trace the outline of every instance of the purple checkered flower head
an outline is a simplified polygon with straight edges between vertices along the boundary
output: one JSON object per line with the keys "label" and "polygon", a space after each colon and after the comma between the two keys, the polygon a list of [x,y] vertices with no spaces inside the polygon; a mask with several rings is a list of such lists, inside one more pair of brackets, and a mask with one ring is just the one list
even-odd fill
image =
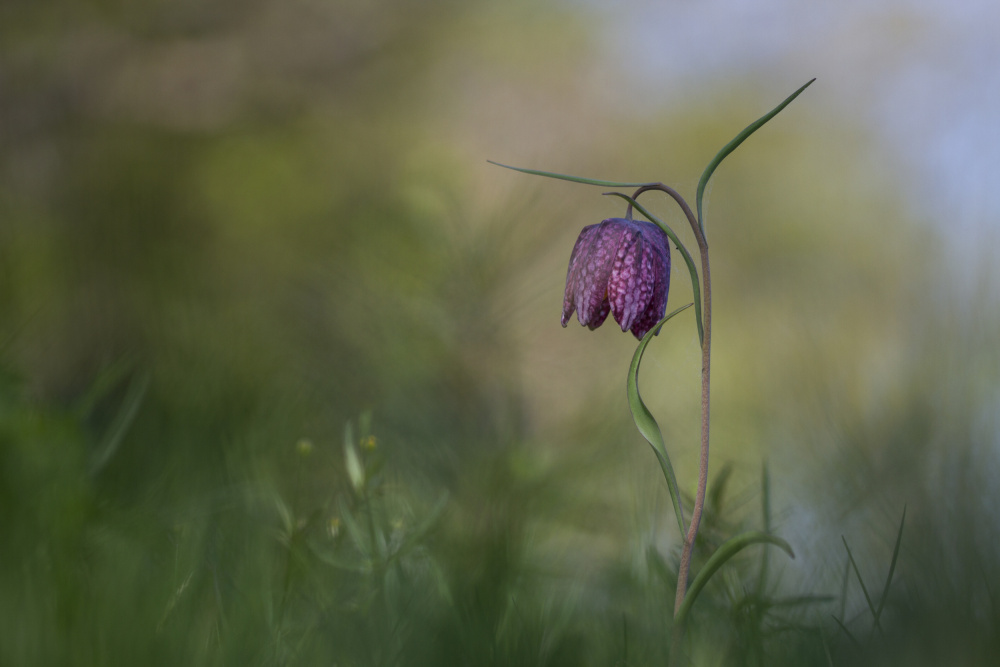
{"label": "purple checkered flower head", "polygon": [[610,312],[623,331],[630,330],[640,340],[665,314],[669,286],[671,261],[668,237],[664,231],[650,222],[619,218],[612,218],[583,229],[573,249],[568,268],[561,323],[564,328],[575,310],[579,321],[592,330],[600,326]]}

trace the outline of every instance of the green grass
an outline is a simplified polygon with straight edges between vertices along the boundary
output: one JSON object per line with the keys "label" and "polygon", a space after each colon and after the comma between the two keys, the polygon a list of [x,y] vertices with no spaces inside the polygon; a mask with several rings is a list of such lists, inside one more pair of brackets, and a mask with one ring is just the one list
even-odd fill
{"label": "green grass", "polygon": [[[468,465],[469,482],[448,493],[393,464],[393,444],[380,437],[378,420],[352,420],[337,444],[291,443],[275,461],[230,459],[216,481],[183,480],[182,470],[163,470],[133,481],[133,494],[123,494],[111,457],[105,469],[93,463],[104,458],[107,433],[95,428],[84,411],[36,403],[8,376],[0,404],[3,534],[0,609],[0,660],[3,664],[302,665],[655,665],[666,661],[677,552],[652,545],[639,555],[624,546],[594,571],[574,569],[571,553],[554,560],[541,535],[557,474],[526,475],[517,444]],[[693,609],[686,653],[699,665],[874,664],[889,657],[912,656],[915,644],[942,637],[943,628],[918,637],[914,632],[961,602],[913,574],[933,551],[919,544],[929,533],[900,524],[890,559],[875,565],[888,573],[863,614],[836,612],[856,608],[856,586],[832,591],[789,591],[776,560],[769,565],[763,548],[748,550],[723,567]],[[739,528],[768,528],[771,479],[734,495],[730,489],[732,468],[715,475],[699,554]],[[974,665],[990,645],[988,619],[963,630],[979,638],[961,649]],[[121,392],[111,394],[127,412],[133,399],[126,378]],[[126,436],[122,448],[170,445]],[[861,569],[852,553],[851,578],[863,584]]]}

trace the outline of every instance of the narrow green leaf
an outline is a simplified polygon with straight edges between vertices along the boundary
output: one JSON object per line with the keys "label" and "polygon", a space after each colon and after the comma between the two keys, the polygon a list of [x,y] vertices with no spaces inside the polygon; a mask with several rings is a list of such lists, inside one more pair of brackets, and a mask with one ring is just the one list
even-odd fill
{"label": "narrow green leaf", "polygon": [[860,643],[847,628],[842,621],[835,616],[832,617],[840,628],[847,636],[856,646],[860,646]]}
{"label": "narrow green leaf", "polygon": [[641,359],[649,342],[665,323],[677,314],[692,305],[688,304],[677,309],[667,315],[643,336],[636,349],[628,372],[627,383],[627,398],[632,416],[637,428],[653,449],[665,478],[678,522],[681,535],[686,532],[680,495],[674,472],[665,448],[661,432],[656,421],[642,400],[638,388],[638,372]]}
{"label": "narrow green leaf", "polygon": [[718,152],[703,172],[698,185],[696,197],[696,206],[698,221],[704,234],[705,226],[703,215],[703,196],[707,184],[714,172],[721,162],[752,134],[782,110],[810,85],[817,79],[813,78],[787,98],[775,108],[748,126]]}
{"label": "narrow green leaf", "polygon": [[778,537],[757,531],[750,531],[731,538],[722,544],[711,556],[692,582],[675,617],[675,624],[683,624],[690,609],[698,595],[715,573],[729,560],[743,549],[754,544],[771,544],[781,548],[794,559],[794,552],[786,541]]}
{"label": "narrow green leaf", "polygon": [[762,505],[764,532],[770,532],[772,526],[771,515],[771,490],[769,469],[766,460],[762,466],[762,477],[761,481],[762,489]]}
{"label": "narrow green leaf", "polygon": [[795,596],[775,599],[770,601],[770,606],[774,608],[782,608],[793,607],[802,605],[821,604],[835,601],[837,597],[830,595],[804,595],[802,596]]}
{"label": "narrow green leaf", "polygon": [[105,436],[90,465],[90,473],[95,474],[104,468],[112,458],[122,444],[125,435],[136,417],[150,383],[149,373],[143,373],[132,380],[128,388],[126,396]]}
{"label": "narrow green leaf", "polygon": [[850,572],[850,559],[848,558],[845,562],[845,567],[841,586],[840,597],[841,603],[839,616],[842,620],[846,618],[846,598]]}
{"label": "narrow green leaf", "polygon": [[360,493],[363,488],[365,483],[365,472],[359,456],[353,443],[349,441],[344,444],[345,460],[345,464],[349,479],[355,491]]}
{"label": "narrow green leaf", "polygon": [[904,509],[899,527],[889,570],[884,588],[875,614],[876,622],[879,620],[888,596],[890,586],[898,558],[906,515],[906,507],[904,504]]}
{"label": "narrow green leaf", "polygon": [[445,509],[450,495],[445,491],[440,496],[427,516],[423,518],[420,522],[406,537],[398,549],[389,556],[387,564],[403,556],[412,549],[417,546],[437,524]]}
{"label": "narrow green leaf", "polygon": [[851,551],[845,538],[842,535],[842,540],[847,551],[850,563],[860,584],[869,609],[873,615],[875,627],[881,632],[882,631],[876,609],[869,594],[862,578],[858,567]]}
{"label": "narrow green leaf", "polygon": [[157,632],[161,631],[163,626],[168,618],[187,589],[196,571],[192,569],[184,580],[171,596],[157,625]]}
{"label": "narrow green leaf", "polygon": [[[762,514],[764,533],[770,533],[772,528],[771,513],[771,498],[769,469],[766,460],[762,465],[761,481],[762,493]],[[760,571],[758,579],[758,591],[762,596],[767,587],[769,559],[768,551],[764,550],[761,555],[761,562]]]}
{"label": "narrow green leaf", "polygon": [[372,569],[371,564],[367,562],[361,563],[352,562],[345,559],[340,559],[335,556],[329,554],[313,551],[314,555],[322,561],[335,568],[359,574],[366,574],[370,573]]}
{"label": "narrow green leaf", "polygon": [[692,257],[671,228],[651,213],[630,196],[615,191],[603,194],[619,197],[627,201],[644,216],[663,230],[681,253],[689,270],[692,287],[694,307],[700,343],[704,345],[704,332],[702,314],[700,281],[695,263]]}
{"label": "narrow green leaf", "polygon": [[714,513],[721,516],[723,513],[723,503],[730,479],[733,471],[733,463],[726,461],[720,468],[716,474],[708,493],[708,504]]}
{"label": "narrow green leaf", "polygon": [[605,187],[638,187],[651,184],[647,182],[620,182],[586,178],[538,170],[524,168],[507,165],[491,160],[487,160],[487,162],[494,165],[528,174],[541,176],[555,179]]}
{"label": "narrow green leaf", "polygon": [[342,523],[355,546],[361,554],[367,558],[371,559],[377,548],[375,544],[369,545],[366,537],[358,522],[342,498],[338,498],[338,513]]}
{"label": "narrow green leaf", "polygon": [[655,545],[649,544],[646,551],[647,561],[650,568],[663,584],[670,587],[676,587],[676,572],[672,572],[666,563],[663,557],[657,549]]}
{"label": "narrow green leaf", "polygon": [[98,404],[112,393],[136,367],[137,363],[131,355],[126,355],[115,360],[107,366],[102,368],[93,382],[76,402],[74,406],[74,411],[83,418],[89,417]]}
{"label": "narrow green leaf", "polygon": [[367,573],[371,571],[370,562],[353,560],[335,555],[310,542],[306,546],[314,556],[321,561],[333,567],[357,573]]}
{"label": "narrow green leaf", "polygon": [[287,544],[291,542],[292,537],[295,527],[295,522],[293,514],[291,510],[286,503],[282,500],[280,496],[275,495],[273,499],[275,507],[280,519],[283,531],[279,534],[279,539]]}
{"label": "narrow green leaf", "polygon": [[820,630],[816,630],[820,636],[824,651],[824,653],[828,667],[834,667],[834,663],[825,634]]}

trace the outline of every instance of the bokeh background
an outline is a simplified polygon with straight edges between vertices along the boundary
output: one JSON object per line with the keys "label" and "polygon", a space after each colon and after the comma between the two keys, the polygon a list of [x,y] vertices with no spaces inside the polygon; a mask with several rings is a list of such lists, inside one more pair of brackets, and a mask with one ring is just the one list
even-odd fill
{"label": "bokeh background", "polygon": [[[810,78],[818,81],[722,164],[706,199],[715,291],[712,496],[704,531],[706,548],[743,528],[767,528],[791,542],[797,559],[753,548],[726,568],[700,599],[685,650],[699,664],[994,664],[999,650],[1000,294],[994,259],[1000,215],[1000,11],[987,0],[796,2],[339,0],[5,1],[0,18],[0,664],[645,665],[665,661],[679,537],[652,455],[632,425],[622,389],[636,340],[609,324],[594,332],[558,324],[567,257],[580,227],[623,212],[597,188],[531,177],[491,166],[486,160],[607,179],[668,182],[692,199],[701,169],[727,140]],[[643,365],[642,392],[663,430],[683,488],[694,491],[699,418],[697,333],[688,312],[652,343]],[[684,268],[675,253],[671,309],[691,299]],[[669,200],[646,202],[686,239],[686,226]],[[866,597],[883,610],[876,629]],[[892,554],[905,507],[898,561]]]}

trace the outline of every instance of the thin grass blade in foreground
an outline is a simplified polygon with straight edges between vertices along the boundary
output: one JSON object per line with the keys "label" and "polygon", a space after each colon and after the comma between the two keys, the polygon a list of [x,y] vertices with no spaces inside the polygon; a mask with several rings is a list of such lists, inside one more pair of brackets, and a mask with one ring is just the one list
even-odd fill
{"label": "thin grass blade in foreground", "polygon": [[110,427],[102,440],[101,445],[91,463],[90,472],[93,476],[105,467],[119,449],[128,430],[137,415],[150,384],[150,375],[142,374],[131,380],[125,398]]}
{"label": "thin grass blade in foreground", "polygon": [[833,619],[837,624],[842,631],[851,641],[856,647],[861,647],[861,643],[857,640],[842,621],[835,616],[832,616]]}
{"label": "thin grass blade in foreground", "polygon": [[847,551],[850,563],[860,584],[867,604],[874,618],[874,624],[876,629],[881,633],[882,629],[879,621],[878,614],[869,594],[852,553],[845,538],[842,535],[842,540]]}
{"label": "thin grass blade in foreground", "polygon": [[875,623],[878,624],[888,595],[898,558],[906,515],[906,507],[904,504],[904,509],[899,527],[891,561],[885,585],[875,615]]}
{"label": "thin grass blade in foreground", "polygon": [[[761,476],[763,527],[765,533],[770,533],[772,528],[771,509],[770,475],[766,461],[762,466],[762,471]],[[757,588],[758,595],[762,597],[767,587],[769,559],[769,554],[767,550],[763,550],[761,554],[761,562]]]}

